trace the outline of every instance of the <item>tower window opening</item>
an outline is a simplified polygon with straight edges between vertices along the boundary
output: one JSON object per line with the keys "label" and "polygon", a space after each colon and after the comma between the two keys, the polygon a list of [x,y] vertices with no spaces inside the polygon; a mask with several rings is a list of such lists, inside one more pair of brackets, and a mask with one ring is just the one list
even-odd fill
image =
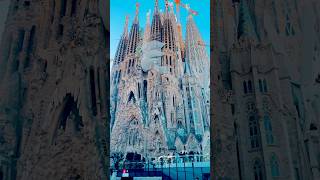
{"label": "tower window opening", "polygon": [[136,103],[136,100],[133,92],[131,91],[128,98],[128,102],[134,101],[132,102],[135,103]]}
{"label": "tower window opening", "polygon": [[259,79],[259,91],[262,92],[263,92],[263,88],[261,79]]}
{"label": "tower window opening", "polygon": [[263,81],[263,88],[264,92],[267,92],[268,91],[267,87],[267,83],[265,79]]}
{"label": "tower window opening", "polygon": [[33,51],[34,47],[35,35],[35,26],[32,26],[30,33],[28,44],[27,49],[26,58],[24,66],[24,68],[26,68],[30,66],[30,55]]}
{"label": "tower window opening", "polygon": [[244,94],[245,93],[246,95],[248,91],[247,90],[247,84],[245,80],[243,83]]}
{"label": "tower window opening", "polygon": [[276,177],[280,176],[279,165],[278,159],[274,153],[273,153],[271,157],[270,163],[271,165],[271,171],[272,177]]}
{"label": "tower window opening", "polygon": [[252,83],[250,79],[248,82],[248,92],[251,93],[252,91]]}
{"label": "tower window opening", "polygon": [[254,180],[264,180],[262,170],[261,162],[258,160],[257,159],[254,163],[253,169],[254,175]]}
{"label": "tower window opening", "polygon": [[64,17],[66,12],[66,8],[67,0],[61,0],[61,5],[60,9],[61,7],[60,12],[60,17]]}
{"label": "tower window opening", "polygon": [[71,16],[74,16],[76,14],[77,4],[77,0],[72,0],[71,14]]}
{"label": "tower window opening", "polygon": [[17,53],[21,52],[21,51],[23,47],[24,42],[25,32],[24,30],[19,30],[19,33],[17,45]]}
{"label": "tower window opening", "polygon": [[62,36],[63,36],[64,30],[64,26],[61,24],[59,24],[58,29],[58,38]]}
{"label": "tower window opening", "polygon": [[257,119],[253,116],[250,116],[249,119],[249,130],[250,140],[250,144],[252,149],[255,149],[260,147],[259,136],[259,128]]}
{"label": "tower window opening", "polygon": [[143,87],[143,95],[146,101],[147,101],[147,80],[144,80]]}
{"label": "tower window opening", "polygon": [[265,115],[264,118],[264,123],[266,134],[266,140],[268,144],[273,144],[274,141],[272,129],[272,125],[270,119],[268,115]]}
{"label": "tower window opening", "polygon": [[140,98],[140,83],[138,83],[138,98]]}

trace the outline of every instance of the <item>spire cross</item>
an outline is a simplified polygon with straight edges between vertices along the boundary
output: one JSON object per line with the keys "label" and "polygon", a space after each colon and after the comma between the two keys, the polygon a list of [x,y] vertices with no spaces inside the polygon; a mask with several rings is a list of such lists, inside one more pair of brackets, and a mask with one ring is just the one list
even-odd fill
{"label": "spire cross", "polygon": [[154,6],[155,9],[156,14],[158,11],[158,0],[155,0],[155,8]]}

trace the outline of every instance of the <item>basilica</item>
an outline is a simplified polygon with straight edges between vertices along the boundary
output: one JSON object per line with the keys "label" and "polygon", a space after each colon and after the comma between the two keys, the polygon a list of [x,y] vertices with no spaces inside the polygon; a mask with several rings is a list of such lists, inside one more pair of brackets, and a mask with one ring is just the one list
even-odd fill
{"label": "basilica", "polygon": [[201,37],[192,13],[190,12],[187,18],[185,37],[182,36],[181,23],[173,9],[173,4],[165,0],[165,9],[163,13],[159,9],[159,1],[155,0],[153,13],[151,18],[151,12],[147,12],[144,32],[140,31],[139,16],[139,5],[137,4],[135,17],[128,34],[128,17],[126,22],[113,63],[111,79],[111,154],[118,154],[137,153],[146,158],[154,158],[175,153],[182,153],[200,154],[209,162],[210,145],[209,90],[209,70],[210,64],[206,46]]}

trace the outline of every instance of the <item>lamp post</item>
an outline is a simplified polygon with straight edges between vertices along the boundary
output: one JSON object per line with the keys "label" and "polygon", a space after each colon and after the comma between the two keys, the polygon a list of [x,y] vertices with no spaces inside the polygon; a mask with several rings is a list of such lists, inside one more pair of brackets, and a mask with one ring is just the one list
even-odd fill
{"label": "lamp post", "polygon": [[186,180],[186,175],[185,162],[185,156],[184,154],[183,159],[184,167],[185,179]]}
{"label": "lamp post", "polygon": [[163,158],[161,156],[160,160],[162,172],[162,175],[161,175],[163,178]]}
{"label": "lamp post", "polygon": [[175,153],[175,157],[176,169],[176,179],[178,179],[178,166],[177,165],[178,157],[177,153]]}
{"label": "lamp post", "polygon": [[167,161],[169,165],[169,178],[170,176],[170,170],[171,158],[168,158],[168,161]]}
{"label": "lamp post", "polygon": [[195,176],[194,171],[194,158],[195,157],[191,156],[192,166],[193,176],[193,180]]}

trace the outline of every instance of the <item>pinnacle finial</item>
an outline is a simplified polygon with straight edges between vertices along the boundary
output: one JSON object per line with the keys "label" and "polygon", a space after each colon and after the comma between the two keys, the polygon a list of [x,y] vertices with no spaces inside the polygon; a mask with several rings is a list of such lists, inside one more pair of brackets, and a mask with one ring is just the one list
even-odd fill
{"label": "pinnacle finial", "polygon": [[137,23],[138,21],[139,7],[140,5],[137,1],[136,5],[136,9],[135,14],[136,12],[134,22]]}
{"label": "pinnacle finial", "polygon": [[124,30],[124,34],[127,34],[128,29],[129,15],[126,15],[125,18],[125,23]]}
{"label": "pinnacle finial", "polygon": [[159,9],[158,8],[158,0],[155,0],[155,7],[153,8],[155,8],[154,12],[157,13],[158,13]]}

